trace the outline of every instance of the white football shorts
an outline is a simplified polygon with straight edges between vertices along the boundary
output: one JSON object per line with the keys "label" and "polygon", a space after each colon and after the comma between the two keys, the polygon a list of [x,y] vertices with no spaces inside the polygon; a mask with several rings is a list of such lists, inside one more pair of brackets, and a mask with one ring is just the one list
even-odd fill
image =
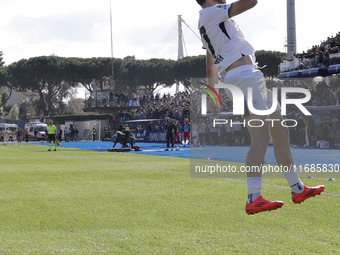
{"label": "white football shorts", "polygon": [[[257,69],[252,65],[244,65],[235,68],[227,72],[225,76],[220,78],[224,84],[228,84],[236,86],[241,89],[245,98],[245,106],[247,105],[248,92],[248,88],[251,87],[253,95],[252,94],[253,107],[257,110],[267,110],[271,108],[273,99],[273,94],[271,90],[267,89],[265,79],[262,72]],[[244,117],[255,114],[249,110],[249,107],[245,107],[245,110]],[[280,107],[279,102],[275,111],[280,111]]]}

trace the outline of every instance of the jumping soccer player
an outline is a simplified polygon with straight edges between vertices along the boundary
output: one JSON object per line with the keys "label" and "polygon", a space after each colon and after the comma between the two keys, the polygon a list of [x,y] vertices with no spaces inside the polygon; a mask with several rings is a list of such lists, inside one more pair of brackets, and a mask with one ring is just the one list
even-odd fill
{"label": "jumping soccer player", "polygon": [[52,143],[53,140],[55,148],[54,151],[56,151],[57,146],[55,134],[56,134],[56,126],[54,125],[52,119],[49,123],[47,130],[48,132],[49,147],[48,151],[51,151]]}
{"label": "jumping soccer player", "polygon": [[[222,81],[226,84],[231,84],[240,88],[247,99],[248,87],[253,89],[253,98],[257,110],[266,110],[270,108],[271,104],[272,92],[267,90],[265,80],[263,74],[257,68],[254,55],[255,51],[248,41],[245,40],[244,36],[239,27],[231,18],[244,12],[252,8],[257,4],[257,0],[240,0],[228,5],[225,0],[196,0],[199,5],[204,9],[200,11],[199,24],[199,28],[203,44],[207,51],[206,64],[208,83],[212,86],[218,83],[220,75]],[[294,203],[300,203],[309,198],[319,194],[326,188],[322,185],[311,187],[307,187],[302,183],[296,170],[290,148],[288,129],[280,124],[283,119],[279,106],[275,112],[268,116],[257,115],[253,114],[250,110],[244,115],[246,124],[255,119],[261,120],[266,124],[261,127],[247,126],[251,139],[251,143],[246,160],[246,166],[258,168],[259,171],[247,172],[248,200],[246,204],[246,213],[252,214],[264,211],[273,210],[282,207],[284,203],[280,201],[270,201],[263,198],[261,194],[262,177],[262,166],[264,162],[266,150],[269,142],[270,136],[272,136],[275,156],[277,163],[285,169],[290,169],[283,173],[291,188],[292,192],[292,199]],[[265,119],[273,119],[280,120],[272,125]]]}

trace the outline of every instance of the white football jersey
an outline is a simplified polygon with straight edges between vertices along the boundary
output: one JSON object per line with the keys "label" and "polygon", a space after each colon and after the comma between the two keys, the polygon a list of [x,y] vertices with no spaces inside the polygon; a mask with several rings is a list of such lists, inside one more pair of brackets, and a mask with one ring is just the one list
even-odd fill
{"label": "white football jersey", "polygon": [[233,4],[228,4],[222,5],[217,5],[205,8],[200,11],[199,24],[199,28],[203,44],[203,48],[207,49],[215,59],[215,63],[220,74],[224,72],[226,68],[243,56],[248,55],[254,55],[254,49],[249,42],[245,40],[245,38],[238,25],[229,16],[229,11],[232,5]]}

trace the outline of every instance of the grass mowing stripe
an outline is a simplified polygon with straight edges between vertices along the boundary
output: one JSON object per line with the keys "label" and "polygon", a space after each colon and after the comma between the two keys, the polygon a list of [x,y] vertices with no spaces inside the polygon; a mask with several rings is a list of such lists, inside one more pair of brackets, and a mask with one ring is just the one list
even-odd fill
{"label": "grass mowing stripe", "polygon": [[116,161],[104,160],[91,159],[84,157],[72,156],[68,155],[58,154],[58,156],[69,157],[79,159],[87,160],[92,161],[96,161],[106,163],[112,163],[126,166],[143,168],[148,169],[160,171],[165,172],[183,174],[188,174],[190,173],[184,172],[182,172],[165,169],[148,166],[146,166],[135,164],[119,162]]}
{"label": "grass mowing stripe", "polygon": [[[90,159],[85,157],[74,156],[62,154],[56,154],[59,156],[68,157],[86,160],[103,162],[104,163],[112,163],[126,166],[135,167],[153,170],[159,171],[172,173],[189,175],[191,173],[185,172],[175,171],[166,169],[158,168],[150,166],[146,166],[135,164],[119,162],[107,160],[99,160],[94,158]],[[269,184],[263,183],[264,186],[280,188],[285,189],[290,189],[289,187],[271,184]],[[216,178],[235,182],[239,182],[246,183],[246,182],[247,181],[243,180],[228,178]],[[323,192],[322,195],[326,195],[340,197],[340,194],[329,193]],[[207,178],[212,178],[209,176],[207,176]],[[202,174],[198,176],[202,177]],[[161,157],[159,156],[153,156],[156,157]]]}
{"label": "grass mowing stripe", "polygon": [[[55,153],[56,156],[60,156],[78,159],[93,161],[96,161],[104,163],[112,163],[127,166],[140,168],[147,169],[164,172],[181,174],[188,175],[191,173],[185,172],[177,171],[161,168],[136,164],[121,162],[106,160],[101,160],[94,158],[89,158],[85,157],[68,155],[59,153]],[[280,188],[285,189],[289,189],[289,187],[280,185],[271,184],[263,183],[264,186]],[[241,182],[245,183],[247,181],[243,180],[228,178],[217,178],[219,179],[223,179],[235,182]],[[338,197],[340,196],[340,194],[324,192],[321,194],[329,196]],[[25,146],[21,146],[20,149],[23,150],[28,151],[32,151]],[[78,149],[73,149],[73,151],[82,151],[84,150]],[[36,147],[40,147],[42,145],[35,145]],[[164,157],[160,156],[152,156],[155,157],[160,157],[164,158]],[[212,178],[209,176],[207,176],[207,178]],[[45,152],[43,153],[49,153],[47,152],[43,151]],[[165,158],[169,158],[170,157],[165,157]],[[68,151],[70,150],[72,149],[68,149]],[[144,155],[140,155],[138,156],[142,156]],[[133,154],[136,155],[138,154]]]}

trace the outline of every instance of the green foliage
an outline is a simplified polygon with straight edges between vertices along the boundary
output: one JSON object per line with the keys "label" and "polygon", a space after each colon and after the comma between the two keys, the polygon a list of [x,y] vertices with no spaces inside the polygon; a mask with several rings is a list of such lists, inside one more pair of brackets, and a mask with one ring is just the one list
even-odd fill
{"label": "green foliage", "polygon": [[[3,106],[5,106],[10,97],[12,93],[13,87],[9,82],[9,78],[7,68],[0,65],[0,107]],[[5,93],[5,88],[7,88],[9,93],[10,94]],[[1,59],[0,61],[1,63]]]}
{"label": "green foliage", "polygon": [[278,74],[278,67],[281,62],[285,58],[286,54],[282,52],[260,50],[262,51],[256,51],[256,55],[255,53],[257,63],[258,62],[259,67],[267,65],[266,66],[266,67],[260,70],[264,73],[264,76],[269,77],[277,76]]}
{"label": "green foliage", "polygon": [[9,112],[9,119],[14,121],[15,120],[19,120],[19,108],[16,105],[12,106],[12,107]]}
{"label": "green foliage", "polygon": [[6,86],[7,80],[7,75],[8,77],[7,71],[4,67],[0,67],[0,87],[4,86],[5,84]]}
{"label": "green foliage", "polygon": [[[1,50],[0,53],[0,97],[1,95],[1,88],[6,86],[7,85],[8,75],[6,68],[4,67],[3,56],[2,58],[3,54]],[[0,101],[0,105],[2,105],[1,103]]]}
{"label": "green foliage", "polygon": [[131,85],[138,86],[144,86],[152,94],[158,87],[163,86],[169,86],[175,83],[175,79],[174,70],[175,61],[171,60],[159,59],[141,60],[137,60],[133,57],[127,57],[123,59],[122,66],[122,70],[121,74],[120,79],[125,80],[135,81],[135,83],[131,83]]}
{"label": "green foliage", "polygon": [[84,110],[85,104],[84,99],[78,98],[74,99],[69,100],[66,106],[66,108],[64,112],[64,114],[84,114]]}
{"label": "green foliage", "polygon": [[30,58],[29,60],[22,60],[9,66],[8,68],[13,78],[11,82],[21,88],[20,89],[25,91],[29,90],[38,93],[40,98],[40,104],[44,115],[47,116],[56,114],[60,102],[68,95],[67,91],[78,85],[76,78],[76,72],[72,72],[73,68],[71,59],[63,58],[55,56],[43,56],[41,57]]}
{"label": "green foliage", "polygon": [[[23,59],[6,67],[3,66],[2,58],[2,54],[0,51],[0,86],[9,88],[10,92],[14,89],[18,89],[22,91],[30,91],[38,93],[39,97],[38,108],[34,111],[47,117],[70,112],[63,100],[71,96],[75,88],[81,84],[89,91],[92,92],[92,80],[98,81],[107,80],[113,84],[113,77],[115,80],[115,93],[123,92],[128,93],[137,91],[138,86],[142,86],[151,93],[152,93],[160,87],[172,86],[176,82],[184,84],[184,86],[189,87],[191,78],[206,77],[206,60],[204,55],[183,58],[177,61],[172,60],[160,59],[138,60],[133,56],[129,56],[122,59],[100,58],[66,58],[55,56],[43,56],[27,59]],[[285,53],[266,51],[258,51],[256,56],[260,66],[267,65],[267,67],[262,70],[266,76],[276,76],[278,71],[278,66]],[[9,97],[4,97],[0,105],[4,105]],[[114,75],[112,76],[112,64],[114,68]]]}
{"label": "green foliage", "polygon": [[190,85],[190,78],[202,78],[206,77],[206,56],[204,55],[200,55],[202,56],[186,57],[181,59],[176,62],[175,69],[176,74],[175,76],[177,81],[183,84],[187,87]]}

